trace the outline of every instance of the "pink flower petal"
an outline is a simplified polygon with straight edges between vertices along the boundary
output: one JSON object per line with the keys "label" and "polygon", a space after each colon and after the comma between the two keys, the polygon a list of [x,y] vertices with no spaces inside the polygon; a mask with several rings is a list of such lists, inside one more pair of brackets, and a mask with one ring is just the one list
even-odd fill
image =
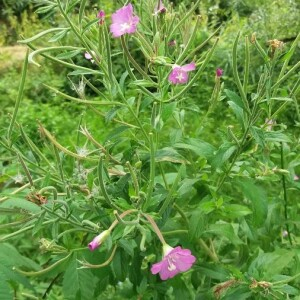
{"label": "pink flower petal", "polygon": [[152,265],[151,270],[152,274],[156,274],[160,272],[162,268],[162,262],[158,262],[158,263]]}
{"label": "pink flower petal", "polygon": [[196,69],[196,66],[194,62],[189,63],[191,64],[187,64],[181,67],[182,70],[186,72],[192,71]]}

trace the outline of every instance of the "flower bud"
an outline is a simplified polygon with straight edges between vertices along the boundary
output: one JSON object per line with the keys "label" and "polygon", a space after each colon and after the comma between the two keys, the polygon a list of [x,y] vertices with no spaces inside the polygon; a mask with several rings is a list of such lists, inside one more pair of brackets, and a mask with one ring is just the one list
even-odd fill
{"label": "flower bud", "polygon": [[89,247],[90,251],[93,251],[99,247],[110,235],[110,230],[105,230],[97,236],[88,244],[88,249]]}

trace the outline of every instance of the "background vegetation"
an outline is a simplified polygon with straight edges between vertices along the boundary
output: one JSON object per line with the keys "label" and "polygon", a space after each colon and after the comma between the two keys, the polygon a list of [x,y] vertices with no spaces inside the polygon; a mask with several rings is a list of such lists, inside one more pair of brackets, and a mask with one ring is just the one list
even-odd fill
{"label": "background vegetation", "polygon": [[[189,212],[191,240],[183,236],[172,238],[190,246],[193,239],[202,237],[209,243],[213,236],[221,263],[214,261],[199,247],[200,256],[204,258],[193,273],[190,286],[184,285],[184,280],[175,279],[172,283],[173,290],[162,284],[157,285],[156,300],[165,295],[166,299],[191,299],[191,285],[196,292],[197,299],[215,299],[214,287],[233,278],[253,278],[278,281],[286,279],[300,272],[299,233],[299,183],[297,177],[300,173],[299,144],[299,134],[300,118],[299,97],[287,102],[282,110],[278,113],[273,127],[276,132],[266,143],[259,135],[267,117],[267,107],[263,110],[257,121],[257,137],[253,131],[248,143],[243,144],[244,158],[237,172],[241,178],[234,178],[224,186],[221,197],[212,188],[211,182],[224,171],[222,167],[212,167],[212,173],[207,167],[214,164],[209,156],[192,154],[195,160],[195,169],[199,170],[201,179],[196,182],[193,174],[186,174],[178,192],[179,203],[183,206],[186,201],[193,212]],[[291,46],[300,31],[300,3],[295,0],[215,1],[203,0],[195,12],[201,15],[201,23],[193,44],[194,49],[220,27],[220,40],[214,54],[202,76],[201,84],[192,87],[178,109],[177,114],[168,124],[170,131],[162,137],[166,141],[179,141],[178,131],[170,129],[184,125],[184,138],[202,137],[218,151],[225,164],[227,148],[217,148],[228,139],[234,140],[234,134],[241,135],[241,124],[236,113],[227,101],[232,101],[237,91],[232,68],[232,48],[238,32],[250,37],[254,34],[270,57],[271,51],[268,41],[275,39],[283,41],[285,45],[274,68],[274,73],[279,72]],[[83,124],[101,141],[112,147],[112,151],[123,149],[125,158],[130,159],[137,144],[126,145],[128,136],[109,122],[117,113],[106,109],[104,117],[97,115],[90,106],[84,107],[67,100],[44,86],[46,84],[76,98],[82,77],[74,74],[57,63],[38,58],[42,68],[29,64],[22,103],[18,113],[17,124],[48,158],[53,154],[50,144],[45,143],[38,128],[38,121],[63,144],[74,150],[85,146],[78,136],[78,127]],[[72,295],[67,299],[89,299],[89,288],[95,289],[95,284],[83,288],[88,295],[73,295],[62,273],[65,265],[36,279],[12,271],[12,267],[38,270],[40,265],[47,266],[54,262],[52,254],[41,240],[44,236],[57,236],[56,227],[43,229],[40,222],[33,223],[33,232],[22,234],[6,243],[6,237],[23,227],[16,223],[22,219],[15,215],[19,208],[3,204],[0,211],[0,299],[27,299],[31,298],[65,299],[65,295]],[[47,10],[48,1],[26,0],[22,1],[0,0],[1,13],[0,20],[0,134],[5,137],[18,95],[22,65],[27,49],[17,41],[29,37],[49,28],[67,26],[65,21],[55,10]],[[117,256],[119,260],[113,267],[114,279],[105,277],[109,267],[93,272],[94,277],[103,278],[96,293],[100,299],[136,299],[135,293],[151,299],[155,283],[149,282],[153,289],[147,292],[142,282],[128,277],[126,271],[119,270],[115,265],[131,255],[120,251]],[[2,142],[0,148],[0,191],[3,198],[22,185],[22,166]],[[227,293],[225,286],[220,286],[223,299],[299,299],[299,278],[291,284],[268,294],[268,289],[260,286],[261,290],[251,293],[246,286],[235,287]],[[78,189],[77,204],[86,203],[79,188],[85,180],[92,187],[92,177],[80,178],[81,171],[73,160],[66,158],[66,172]],[[251,44],[251,71],[249,89],[253,94],[256,88],[255,84],[265,69],[261,56]],[[88,1],[86,14],[92,18],[101,8],[109,15],[121,6],[124,1],[94,1]],[[215,82],[215,71],[218,66],[224,70],[220,98],[214,111],[208,115],[209,102]],[[114,59],[114,71],[118,79],[124,72],[123,57],[117,54],[120,50],[120,44],[114,40],[112,52],[116,54]],[[18,149],[22,148],[29,160],[34,156],[30,148],[24,146],[24,136],[15,130],[12,137]],[[282,98],[287,98],[299,76],[299,71],[294,73],[279,91]],[[249,224],[247,217],[251,212],[246,208],[258,202],[254,209],[265,211],[263,205],[267,205],[266,213],[256,214],[255,233]],[[84,247],[87,242],[84,238],[73,235],[64,235],[63,244],[67,248],[77,241]],[[120,198],[126,198],[121,181],[110,183],[109,188]],[[175,9],[183,14],[191,5],[191,1],[173,1]],[[239,72],[243,72],[245,54],[243,44],[238,45]],[[181,228],[179,220],[175,218],[164,225],[165,232]],[[82,52],[71,59],[82,66],[91,67],[91,62],[86,60]],[[40,47],[58,42],[52,37],[41,38],[35,46]],[[300,60],[299,42],[288,65],[293,66]],[[100,252],[96,257],[86,253],[85,258],[95,263],[104,259],[106,253]],[[78,46],[78,41],[70,34],[63,37],[66,43]],[[176,170],[168,165],[169,182],[173,182]],[[214,224],[212,236],[204,230],[206,223]],[[234,232],[240,225],[245,235],[238,237]],[[86,76],[91,82],[105,90],[91,75]],[[28,193],[22,192],[15,197],[10,195],[11,199],[25,198]],[[86,92],[91,98],[98,96],[89,88]],[[285,195],[282,186],[282,175],[287,186]],[[139,62],[138,49],[134,48],[133,54]],[[290,237],[285,234],[287,223],[291,232]],[[10,223],[17,224],[13,229],[5,225]],[[115,131],[107,132],[108,123]],[[146,162],[142,167],[147,171],[149,167]],[[207,51],[211,44],[200,50]],[[245,173],[250,179],[242,180]],[[245,206],[236,207],[241,201]],[[280,160],[284,155],[285,165]],[[246,245],[243,239],[251,241]]]}

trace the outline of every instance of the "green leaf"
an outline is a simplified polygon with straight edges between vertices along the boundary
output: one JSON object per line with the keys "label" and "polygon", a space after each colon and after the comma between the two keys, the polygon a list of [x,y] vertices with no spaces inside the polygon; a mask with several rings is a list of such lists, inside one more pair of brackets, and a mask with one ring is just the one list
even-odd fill
{"label": "green leaf", "polygon": [[251,128],[250,126],[250,131],[257,144],[258,144],[262,147],[265,147],[265,131],[260,128],[253,126]]}
{"label": "green leaf", "polygon": [[66,28],[57,33],[48,40],[48,42],[56,42],[60,40],[65,37],[67,33],[68,33],[70,29],[68,28]]}
{"label": "green leaf", "polygon": [[261,252],[259,254],[253,261],[249,267],[248,271],[249,275],[255,277],[259,276],[260,277],[255,279],[260,279],[262,280],[266,278],[270,278],[270,282],[274,276],[279,274],[292,262],[295,255],[294,251],[287,250],[283,249],[278,249],[273,252],[269,253],[265,253]]}
{"label": "green leaf", "polygon": [[214,158],[211,163],[212,167],[216,169],[219,168],[221,168],[224,163],[230,158],[237,148],[238,147],[234,144],[227,142],[223,144],[222,144],[218,150],[217,151]]}
{"label": "green leaf", "polygon": [[234,102],[232,101],[228,101],[228,104],[233,111],[236,116],[238,121],[241,126],[245,127],[245,123],[246,121],[244,116],[243,109]]}
{"label": "green leaf", "polygon": [[242,217],[247,215],[252,214],[252,212],[247,206],[235,204],[227,204],[229,205],[224,205],[224,209],[223,212],[226,217],[234,219],[237,218]]}
{"label": "green leaf", "polygon": [[241,98],[234,92],[227,89],[225,89],[225,93],[228,98],[239,107],[243,110],[245,110],[245,107],[243,102]]}
{"label": "green leaf", "polygon": [[197,209],[192,211],[191,217],[188,219],[190,220],[189,225],[189,238],[192,240],[196,238],[199,238],[203,233],[205,229],[206,223],[206,218],[201,208],[199,208]]}
{"label": "green leaf", "polygon": [[123,249],[124,249],[132,258],[134,254],[134,250],[137,246],[136,242],[134,241],[136,240],[132,240],[120,239],[118,242]]}
{"label": "green leaf", "polygon": [[129,85],[146,87],[155,87],[158,85],[152,81],[150,81],[143,79],[145,80],[136,80],[130,83]]}
{"label": "green leaf", "polygon": [[73,57],[77,55],[83,51],[79,50],[73,50],[75,51],[70,51],[63,53],[57,55],[56,58],[61,59],[68,59]]}
{"label": "green leaf", "polygon": [[94,293],[95,287],[94,278],[91,270],[87,269],[78,269],[77,258],[76,254],[74,254],[71,260],[70,260],[63,279],[63,291],[65,299],[73,300],[77,299],[86,300],[94,299]]}
{"label": "green leaf", "polygon": [[41,7],[38,8],[35,12],[38,14],[44,14],[48,12],[53,10],[53,7],[54,9],[57,5],[55,4],[53,5],[49,5]]}
{"label": "green leaf", "polygon": [[228,240],[234,244],[238,245],[243,243],[240,239],[235,233],[232,224],[226,223],[221,223],[217,224],[211,224],[207,230],[204,232],[207,233],[214,234],[222,237],[226,237]]}
{"label": "green leaf", "polygon": [[281,132],[277,131],[269,131],[264,133],[266,142],[267,141],[276,142],[283,142],[290,143],[291,141],[291,139],[286,135]]}
{"label": "green leaf", "polygon": [[112,267],[117,280],[120,281],[124,281],[126,278],[128,273],[129,263],[129,258],[127,254],[123,249],[117,249],[117,250],[112,263]]}
{"label": "green leaf", "polygon": [[28,200],[24,199],[7,199],[0,207],[3,208],[19,208],[25,210],[34,214],[38,213],[41,211],[41,207],[34,203]]}
{"label": "green leaf", "polygon": [[191,292],[185,280],[182,278],[178,276],[170,280],[169,281],[173,288],[173,292],[175,297],[175,300],[192,299],[194,299],[194,297]]}
{"label": "green leaf", "polygon": [[0,299],[3,300],[13,300],[14,298],[13,294],[13,290],[6,281],[7,279],[4,274],[3,274],[0,269]]}
{"label": "green leaf", "polygon": [[155,154],[155,161],[158,162],[166,161],[176,163],[186,164],[187,162],[188,161],[173,148],[169,147],[165,147],[165,148],[157,150]]}
{"label": "green leaf", "polygon": [[215,147],[208,143],[199,139],[184,139],[182,142],[178,143],[175,144],[174,147],[180,149],[187,149],[192,151],[197,155],[203,157],[204,157],[207,159],[211,159],[214,155],[215,149],[216,151]]}
{"label": "green leaf", "polygon": [[9,267],[21,267],[21,266],[25,267],[29,269],[39,270],[41,267],[33,261],[30,259],[23,256],[11,245],[6,243],[2,243],[1,245],[0,243],[0,266],[3,265]]}
{"label": "green leaf", "polygon": [[237,181],[237,183],[240,187],[243,194],[247,199],[251,201],[253,214],[252,215],[253,224],[257,226],[261,225],[266,221],[268,205],[267,198],[267,196],[264,189],[261,187],[254,184],[253,180],[249,179],[245,179]]}

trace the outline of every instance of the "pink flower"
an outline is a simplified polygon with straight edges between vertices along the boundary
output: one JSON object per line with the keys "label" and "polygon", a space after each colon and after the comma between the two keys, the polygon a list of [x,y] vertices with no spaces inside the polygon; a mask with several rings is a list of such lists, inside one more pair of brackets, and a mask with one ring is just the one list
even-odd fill
{"label": "pink flower", "polygon": [[99,20],[99,24],[102,25],[104,24],[105,20],[105,12],[102,10],[100,10],[97,15],[97,17]]}
{"label": "pink flower", "polygon": [[219,68],[217,68],[216,71],[216,75],[219,79],[223,74],[223,69]]}
{"label": "pink flower", "polygon": [[196,66],[194,62],[191,63],[183,66],[174,65],[173,68],[173,69],[168,78],[171,83],[176,84],[183,84],[187,82],[188,80],[188,72],[192,71],[196,69]]}
{"label": "pink flower", "polygon": [[151,270],[152,274],[156,274],[159,273],[161,280],[165,280],[169,278],[173,278],[176,275],[181,272],[185,272],[191,268],[196,259],[191,253],[190,249],[183,249],[179,246],[175,248],[170,247],[169,245],[165,244],[163,247],[163,257],[162,261],[152,265]]}
{"label": "pink flower", "polygon": [[89,247],[90,251],[94,251],[96,249],[108,238],[110,234],[110,230],[106,230],[104,231],[97,236],[88,244],[88,249]]}
{"label": "pink flower", "polygon": [[294,175],[293,179],[295,180],[293,181],[298,181],[299,180],[299,176],[295,175]]}
{"label": "pink flower", "polygon": [[165,13],[166,11],[166,7],[163,5],[162,0],[160,0],[159,4],[155,7],[154,14],[155,15],[157,15],[161,13]]}
{"label": "pink flower", "polygon": [[139,17],[137,16],[133,16],[133,8],[132,4],[129,3],[128,5],[123,7],[115,12],[112,16],[112,25],[110,26],[110,30],[113,35],[113,37],[119,37],[125,34],[126,33],[131,34],[135,32],[136,30],[137,25],[139,22]]}

